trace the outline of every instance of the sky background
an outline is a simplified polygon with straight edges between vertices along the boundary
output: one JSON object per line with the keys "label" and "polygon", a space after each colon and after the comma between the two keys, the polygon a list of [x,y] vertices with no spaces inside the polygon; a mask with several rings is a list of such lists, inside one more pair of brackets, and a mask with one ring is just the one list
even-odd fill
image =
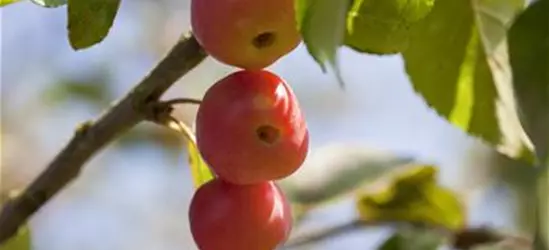
{"label": "sky background", "polygon": [[[123,95],[147,73],[175,42],[180,33],[189,29],[189,1],[159,0],[155,1],[123,1],[118,16],[108,37],[99,45],[77,52],[72,51],[66,37],[66,8],[44,9],[27,2],[12,5],[1,10],[2,176],[2,188],[17,188],[29,182],[49,161],[70,138],[76,125],[81,122],[95,117],[112,101]],[[340,66],[347,85],[345,91],[340,90],[333,75],[323,73],[302,45],[268,69],[283,77],[294,88],[307,118],[311,135],[311,150],[336,144],[372,147],[411,155],[441,167],[441,182],[471,199],[469,217],[473,224],[488,224],[512,229],[509,206],[501,200],[510,194],[498,189],[497,195],[478,196],[478,192],[490,175],[485,166],[491,163],[492,151],[438,117],[413,90],[403,69],[402,59],[398,56],[379,57],[359,54],[347,49],[340,49]],[[187,210],[193,191],[184,147],[170,139],[174,134],[164,135],[159,143],[112,144],[90,161],[79,178],[38,212],[31,221],[35,250],[110,250],[129,249],[136,250],[155,249],[160,250],[195,249],[188,228]],[[211,84],[235,69],[208,59],[173,86],[165,97],[200,97]],[[106,82],[102,99],[86,102],[70,97],[64,102],[55,104],[51,89],[66,79]],[[372,249],[386,237],[388,230],[365,229],[321,242],[307,249]],[[315,212],[307,228],[315,228],[352,219],[356,216],[351,201],[344,202]],[[194,119],[194,108],[185,107],[177,110],[178,117],[188,122]],[[139,125],[145,129],[154,130],[150,125]]]}

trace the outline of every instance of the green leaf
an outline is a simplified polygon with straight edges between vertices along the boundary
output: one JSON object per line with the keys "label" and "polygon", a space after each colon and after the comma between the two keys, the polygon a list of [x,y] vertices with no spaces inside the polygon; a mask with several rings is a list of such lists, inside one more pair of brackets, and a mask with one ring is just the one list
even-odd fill
{"label": "green leaf", "polygon": [[431,230],[416,228],[404,228],[406,229],[401,229],[396,232],[383,243],[378,249],[381,250],[437,250],[443,243],[444,237]]}
{"label": "green leaf", "polygon": [[302,28],[304,19],[305,19],[306,13],[312,2],[316,0],[297,0],[294,2],[295,4],[296,20],[298,29],[303,32]]}
{"label": "green leaf", "polygon": [[547,109],[549,106],[549,1],[545,0],[538,0],[530,5],[515,21],[508,33],[509,53],[513,76],[513,85],[518,102],[520,105],[520,118],[525,129],[535,147],[538,155],[542,161],[549,160],[549,113]]}
{"label": "green leaf", "polygon": [[518,119],[510,86],[510,76],[504,52],[501,47],[505,40],[505,31],[506,27],[522,6],[515,1],[483,0],[464,1],[438,0],[430,14],[411,28],[409,46],[403,53],[406,71],[415,89],[437,113],[468,133],[480,138],[496,147],[498,151],[513,158],[522,158],[531,157],[531,146],[523,131]]}
{"label": "green leaf", "polygon": [[372,182],[387,172],[414,162],[414,158],[406,155],[402,155],[394,152],[368,147],[360,147],[353,145],[335,144],[316,149],[311,152],[304,163],[297,172],[279,182],[279,184],[293,204],[297,204],[308,207],[313,207],[322,205],[339,199],[351,194],[358,188]]}
{"label": "green leaf", "polygon": [[68,0],[68,35],[71,46],[76,50],[87,48],[92,46],[102,41],[107,36],[116,16],[120,4],[120,0],[88,0],[84,1],[80,0]]}
{"label": "green leaf", "polygon": [[22,0],[0,0],[0,7],[2,7],[18,2]]}
{"label": "green leaf", "polygon": [[0,245],[0,250],[31,250],[32,245],[31,242],[30,232],[29,228],[26,226],[21,228],[17,234],[2,245]]}
{"label": "green leaf", "polygon": [[315,60],[320,66],[325,73],[327,70],[327,64],[333,69],[340,84],[343,88],[344,85],[337,62],[337,51],[343,42],[345,34],[345,28],[346,16],[351,4],[351,0],[340,0],[336,1],[330,0],[297,0],[296,5],[296,16],[299,28],[308,51]]}
{"label": "green leaf", "polygon": [[438,170],[433,166],[413,166],[413,167],[402,169],[389,176],[387,180],[358,193],[356,206],[361,219],[367,222],[407,222],[428,225],[440,226],[452,230],[463,228],[466,222],[464,206],[455,194],[450,190],[442,186],[437,183],[437,178]]}
{"label": "green leaf", "polygon": [[540,166],[537,179],[537,201],[535,241],[536,248],[547,248],[549,244],[549,221],[547,201],[547,190],[549,186],[549,180],[546,175],[549,171],[549,113],[547,109],[549,104],[549,0],[539,0],[532,3],[515,21],[508,33],[509,53],[509,59],[512,66],[513,80],[513,86],[519,105],[519,115],[526,132],[534,145]]}
{"label": "green leaf", "polygon": [[412,25],[425,17],[430,12],[434,5],[435,0],[355,0],[347,18],[347,30],[344,44],[359,52],[381,55],[386,54],[394,54],[402,51],[408,46],[409,30]]}
{"label": "green leaf", "polygon": [[67,2],[67,0],[31,0],[31,2],[43,7],[52,8],[59,7],[65,5]]}
{"label": "green leaf", "polygon": [[203,184],[215,178],[213,173],[203,159],[196,145],[192,140],[188,140],[187,144],[187,148],[189,157],[189,165],[191,169],[191,173],[193,180],[194,187],[197,188]]}

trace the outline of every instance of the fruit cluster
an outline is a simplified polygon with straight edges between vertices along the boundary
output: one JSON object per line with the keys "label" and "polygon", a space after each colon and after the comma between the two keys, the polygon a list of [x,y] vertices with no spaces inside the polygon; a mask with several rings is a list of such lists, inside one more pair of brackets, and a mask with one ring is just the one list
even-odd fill
{"label": "fruit cluster", "polygon": [[214,179],[200,186],[192,198],[189,213],[191,232],[197,247],[202,250],[273,250],[286,241],[292,228],[292,218],[290,206],[284,194],[275,182],[292,174],[302,165],[307,155],[309,144],[309,132],[302,112],[291,87],[279,76],[264,69],[293,50],[302,41],[295,22],[294,0],[191,0],[191,24],[196,39],[210,56],[223,63],[239,69],[215,83],[206,91],[198,110],[196,122],[196,139],[199,153],[215,175]]}

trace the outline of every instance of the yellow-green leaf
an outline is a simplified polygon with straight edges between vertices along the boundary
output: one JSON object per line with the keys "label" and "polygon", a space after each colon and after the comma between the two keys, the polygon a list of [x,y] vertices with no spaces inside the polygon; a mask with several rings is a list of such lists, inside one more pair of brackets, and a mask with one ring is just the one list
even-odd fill
{"label": "yellow-green leaf", "polygon": [[68,35],[71,46],[76,50],[87,48],[92,46],[102,41],[107,36],[116,16],[120,4],[120,0],[88,0],[84,1],[80,0],[68,0]]}
{"label": "yellow-green leaf", "polygon": [[519,122],[510,86],[510,76],[507,63],[501,49],[501,43],[505,40],[502,32],[521,7],[516,0],[507,1],[485,0],[462,1],[446,0],[438,0],[428,16],[411,28],[409,46],[403,53],[406,71],[415,89],[437,113],[471,135],[476,136],[491,144],[500,152],[514,158],[528,157],[531,161],[531,146]]}
{"label": "yellow-green leaf", "polygon": [[407,47],[408,43],[409,30],[412,25],[426,16],[431,10],[434,5],[435,0],[355,0],[348,14],[346,31],[345,44],[356,51],[374,54],[393,54],[401,52]]}
{"label": "yellow-green leaf", "polygon": [[196,188],[209,181],[215,177],[212,172],[202,158],[195,143],[190,140],[189,139],[187,143],[187,147],[189,158],[189,165],[191,169],[192,179],[193,177],[193,183]]}
{"label": "yellow-green leaf", "polygon": [[299,28],[306,46],[309,53],[321,67],[324,72],[328,71],[326,65],[329,65],[333,70],[341,86],[345,86],[344,85],[337,62],[337,50],[343,43],[345,32],[345,25],[347,13],[351,4],[352,0],[340,0],[336,1],[330,0],[296,0],[296,16]]}
{"label": "yellow-green leaf", "polygon": [[409,222],[440,226],[450,229],[458,229],[464,227],[466,220],[464,206],[454,192],[438,184],[437,177],[438,172],[436,167],[432,166],[413,166],[408,168],[399,170],[388,176],[386,180],[377,188],[367,189],[358,193],[356,205],[361,219],[368,222]]}
{"label": "yellow-green leaf", "polygon": [[15,3],[20,1],[22,0],[0,0],[0,7],[1,7]]}

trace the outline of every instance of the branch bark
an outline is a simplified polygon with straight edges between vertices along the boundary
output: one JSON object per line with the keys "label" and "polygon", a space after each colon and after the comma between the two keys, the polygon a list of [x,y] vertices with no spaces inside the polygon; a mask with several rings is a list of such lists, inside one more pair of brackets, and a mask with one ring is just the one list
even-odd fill
{"label": "branch bark", "polygon": [[183,36],[177,43],[152,71],[124,97],[98,117],[95,121],[90,121],[83,124],[77,129],[73,137],[68,143],[56,156],[39,176],[18,196],[7,201],[0,212],[0,245],[16,234],[19,228],[37,211],[69,183],[77,177],[85,163],[110,142],[126,131],[145,119],[149,104],[158,100],[165,91],[179,79],[203,61],[208,56],[190,32]]}

